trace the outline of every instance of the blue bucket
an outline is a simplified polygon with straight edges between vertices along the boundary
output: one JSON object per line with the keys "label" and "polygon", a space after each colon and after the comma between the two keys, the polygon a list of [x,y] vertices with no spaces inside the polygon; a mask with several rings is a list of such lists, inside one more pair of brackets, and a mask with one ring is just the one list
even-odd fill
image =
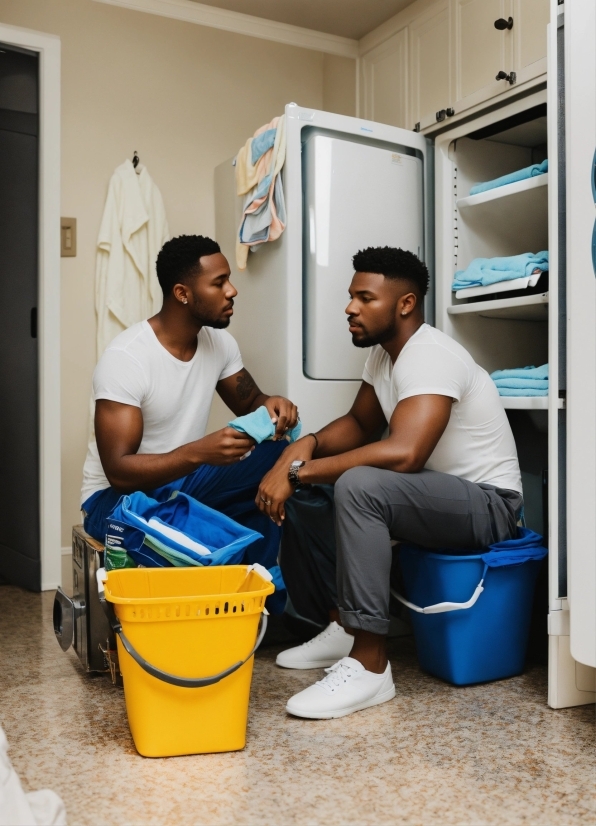
{"label": "blue bucket", "polygon": [[482,555],[448,555],[406,545],[400,547],[399,556],[407,599],[395,594],[410,610],[419,662],[423,670],[455,685],[465,685],[502,679],[520,674],[524,668],[535,585],[542,559],[532,559],[519,564],[510,564],[499,567],[488,567]]}

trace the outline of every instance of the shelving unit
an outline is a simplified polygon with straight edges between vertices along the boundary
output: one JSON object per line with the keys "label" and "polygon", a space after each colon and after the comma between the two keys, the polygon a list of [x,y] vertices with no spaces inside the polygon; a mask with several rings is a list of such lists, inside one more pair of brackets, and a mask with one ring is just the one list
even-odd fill
{"label": "shelving unit", "polygon": [[[500,397],[505,409],[514,410],[547,410],[549,401],[548,396],[542,396],[540,397]],[[565,409],[565,399],[558,398],[556,406],[560,409]]]}
{"label": "shelving unit", "polygon": [[546,292],[533,295],[474,302],[464,304],[454,305],[447,307],[447,313],[452,316],[458,316],[473,315],[485,318],[493,318],[526,321],[548,321],[548,312],[549,294]]}
{"label": "shelving unit", "polygon": [[547,201],[548,173],[540,175],[488,190],[484,192],[461,198],[456,201],[457,209],[461,212],[472,209],[481,212],[487,207],[492,212],[497,208],[509,209],[513,207],[517,211],[521,209],[534,209]]}

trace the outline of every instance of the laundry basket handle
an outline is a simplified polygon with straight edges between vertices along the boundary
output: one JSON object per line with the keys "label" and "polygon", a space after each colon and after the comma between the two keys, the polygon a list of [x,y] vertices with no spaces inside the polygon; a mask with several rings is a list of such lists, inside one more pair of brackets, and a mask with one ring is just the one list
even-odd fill
{"label": "laundry basket handle", "polygon": [[213,685],[240,669],[254,654],[262,642],[267,626],[267,617],[265,613],[261,613],[259,631],[255,645],[246,658],[223,671],[213,676],[197,678],[189,678],[177,676],[164,671],[152,665],[140,655],[132,645],[123,632],[121,624],[117,618],[111,603],[104,601],[104,606],[107,612],[112,629],[119,638],[125,650],[145,672],[165,683],[179,687],[188,688],[199,688]]}
{"label": "laundry basket handle", "polygon": [[434,614],[467,609],[471,608],[477,601],[484,589],[483,585],[488,566],[485,564],[482,577],[472,596],[468,601],[460,603],[448,602],[444,602],[425,607],[418,606],[408,601],[393,589],[390,589],[393,596],[400,602],[415,612],[425,614]]}

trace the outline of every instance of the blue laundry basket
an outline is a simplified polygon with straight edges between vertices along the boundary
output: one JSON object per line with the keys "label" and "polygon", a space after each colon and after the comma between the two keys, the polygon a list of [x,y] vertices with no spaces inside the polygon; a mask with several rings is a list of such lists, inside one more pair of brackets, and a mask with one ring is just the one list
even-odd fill
{"label": "blue laundry basket", "polygon": [[[471,555],[452,551],[443,553],[407,545],[400,546],[399,557],[407,597],[392,592],[410,611],[419,662],[422,669],[454,685],[465,685],[497,680],[517,675],[523,671],[528,640],[535,583],[543,559],[547,552],[540,537],[527,529],[519,529],[519,539],[493,546],[485,552]],[[529,548],[522,543],[530,540]]]}

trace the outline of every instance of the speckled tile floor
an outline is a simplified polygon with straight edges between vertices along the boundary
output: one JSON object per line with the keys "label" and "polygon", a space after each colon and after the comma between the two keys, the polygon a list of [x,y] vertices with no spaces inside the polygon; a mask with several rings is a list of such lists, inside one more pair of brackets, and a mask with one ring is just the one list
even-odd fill
{"label": "speckled tile floor", "polygon": [[69,824],[239,825],[324,826],[395,824],[427,826],[480,826],[486,825],[565,826],[596,823],[594,728],[594,706],[555,711],[546,707],[546,668],[534,667],[521,677],[489,685],[455,689],[421,673],[409,637],[393,641],[391,656],[397,688],[396,700],[337,721],[300,721],[284,713],[285,698],[309,684],[318,673],[278,670],[273,661],[278,648],[264,648],[256,658],[247,746],[243,752],[162,759],[144,759],[136,753],[128,729],[122,692],[102,677],[85,677],[72,650],[63,654],[54,639],[51,617],[53,593],[33,594],[8,586],[0,586],[0,721],[11,745],[10,756],[26,790],[53,787],[66,802]]}

